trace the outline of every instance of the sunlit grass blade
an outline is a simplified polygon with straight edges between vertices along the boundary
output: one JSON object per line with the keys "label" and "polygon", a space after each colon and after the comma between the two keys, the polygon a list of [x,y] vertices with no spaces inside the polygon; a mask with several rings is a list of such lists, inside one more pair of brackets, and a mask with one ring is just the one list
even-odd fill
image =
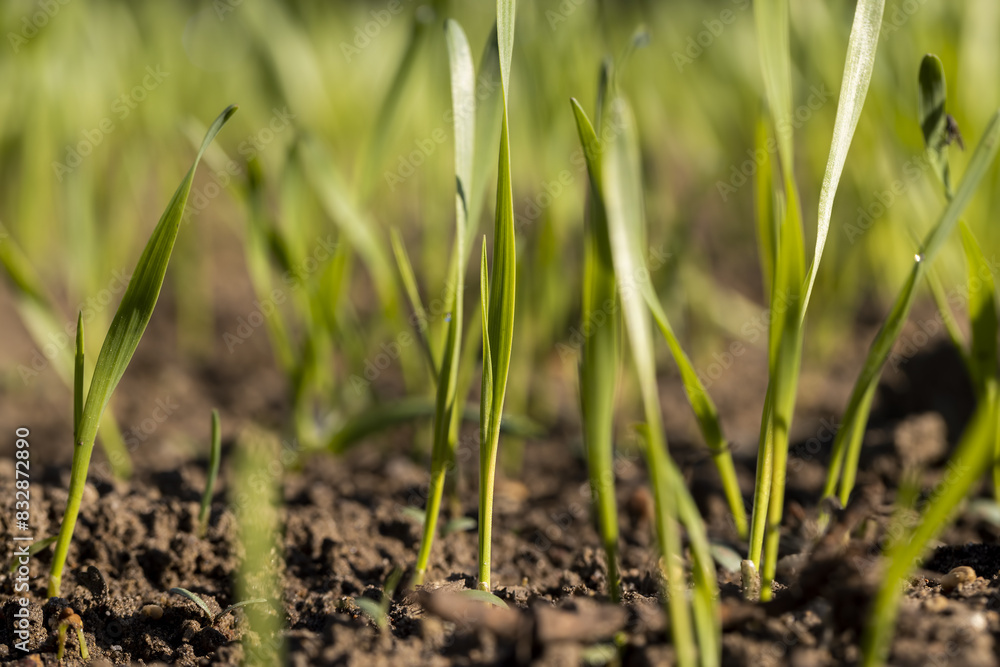
{"label": "sunlit grass blade", "polygon": [[[506,391],[513,339],[516,274],[516,256],[514,218],[508,126],[508,95],[511,59],[514,41],[516,0],[497,0],[497,28],[502,94],[502,120],[498,167],[497,195],[493,247],[493,260],[489,278],[488,303],[485,303],[484,338],[483,408],[480,465],[479,589],[490,590],[493,485],[499,441],[499,427]],[[490,372],[485,371],[485,349],[488,344]],[[483,270],[487,267],[484,251]]]}
{"label": "sunlit grass blade", "polygon": [[496,26],[495,23],[483,50],[476,79],[477,91],[475,107],[475,134],[471,183],[470,191],[466,195],[467,199],[468,221],[464,246],[471,253],[478,233],[480,218],[488,186],[495,181],[493,177],[498,162],[493,158],[498,152],[504,108],[500,80],[500,65]]}
{"label": "sunlit grass blade", "polygon": [[423,535],[414,575],[414,583],[421,584],[427,568],[441,504],[447,467],[453,456],[454,441],[453,414],[455,410],[461,353],[460,344],[464,319],[464,277],[466,268],[464,243],[468,221],[467,195],[471,187],[475,134],[475,86],[474,69],[470,47],[463,30],[457,22],[448,20],[445,27],[449,57],[454,120],[456,189],[455,196],[455,235],[452,266],[454,270],[449,276],[448,300],[451,309],[439,369],[436,375],[436,405],[434,423],[431,474]]}
{"label": "sunlit grass blade", "polygon": [[78,315],[76,338],[76,349],[74,361],[73,394],[74,403],[73,432],[74,442],[79,442],[80,426],[85,398],[84,380],[85,368],[84,328],[82,310]]}
{"label": "sunlit grass blade", "polygon": [[834,441],[831,462],[823,495],[831,495],[839,482],[839,500],[845,504],[854,486],[861,441],[860,432],[867,421],[871,399],[884,365],[905,323],[916,294],[916,288],[928,265],[933,261],[981,182],[994,158],[1000,143],[1000,110],[993,116],[970,161],[961,183],[939,219],[926,237],[920,252],[915,257],[912,269],[893,306],[870,348],[863,367],[854,387],[840,428]]}
{"label": "sunlit grass blade", "polygon": [[211,125],[190,169],[173,196],[140,257],[102,345],[80,419],[75,445],[67,504],[50,573],[49,596],[59,596],[62,573],[81,503],[91,456],[101,417],[143,334],[156,304],[198,163],[209,144],[236,110],[236,106],[229,106]]}
{"label": "sunlit grass blade", "polygon": [[[884,0],[862,0],[857,4],[849,41],[833,135],[819,200],[816,241],[812,263],[806,272],[800,199],[794,176],[794,149],[788,0],[763,0],[754,5],[761,63],[769,107],[774,124],[783,181],[784,206],[779,206],[779,224],[775,248],[774,278],[771,288],[769,344],[769,384],[761,432],[761,454],[758,466],[770,457],[770,492],[758,485],[755,493],[750,555],[752,561],[762,540],[761,570],[761,599],[770,600],[772,582],[777,563],[780,528],[782,522],[789,435],[795,408],[803,340],[803,326],[830,225],[834,200],[845,162],[867,93],[876,54]],[[758,481],[766,481],[767,473],[758,469]],[[761,239],[770,242],[765,232]]]}
{"label": "sunlit grass blade", "polygon": [[221,460],[221,428],[219,414],[217,409],[213,409],[211,416],[211,434],[209,466],[207,472],[205,489],[202,496],[199,514],[198,527],[199,536],[204,537],[207,531],[211,508],[211,503],[215,484],[219,471]]}
{"label": "sunlit grass blade", "polygon": [[[620,578],[618,567],[618,519],[615,495],[613,432],[614,398],[618,374],[618,324],[613,315],[618,312],[618,300],[604,203],[600,188],[601,168],[601,147],[593,127],[582,108],[574,98],[571,102],[581,143],[584,149],[590,180],[585,239],[584,289],[582,323],[593,323],[595,314],[601,313],[605,319],[602,326],[592,326],[591,334],[584,342],[579,371],[584,440],[591,486],[607,563],[609,596],[616,603],[620,598]],[[599,94],[599,105],[605,95]]]}
{"label": "sunlit grass blade", "polygon": [[390,231],[390,241],[398,272],[399,277],[413,313],[413,321],[417,323],[414,332],[424,353],[433,376],[438,377],[438,364],[431,345],[426,333],[426,323],[430,322],[427,312],[420,295],[412,265],[408,254],[396,228],[394,226]]}
{"label": "sunlit grass blade", "polygon": [[888,560],[887,569],[881,580],[881,587],[875,599],[862,641],[863,665],[871,667],[885,664],[889,654],[900,597],[903,592],[903,580],[915,566],[931,541],[944,530],[959,503],[971,492],[972,488],[992,464],[997,426],[997,404],[995,398],[980,404],[972,421],[966,429],[948,467],[949,473],[933,492],[918,524],[892,543],[886,556]]}
{"label": "sunlit grass blade", "polygon": [[801,310],[804,319],[818,271],[830,225],[834,201],[844,166],[868,91],[878,45],[885,0],[861,0],[856,4],[854,20],[848,43],[847,53],[832,140],[818,205],[817,234],[813,259],[808,274],[808,282]]}
{"label": "sunlit grass blade", "polygon": [[649,434],[647,457],[654,496],[658,542],[662,554],[667,584],[665,594],[677,664],[687,666],[696,663],[696,646],[686,588],[679,535],[676,491],[670,489],[666,448],[655,373],[655,363],[648,311],[639,285],[640,265],[635,258],[639,257],[643,226],[642,179],[634,118],[625,98],[617,97],[609,102],[608,112],[610,125],[619,129],[617,136],[604,150],[601,178],[606,207],[611,251],[628,336],[638,378],[644,414]]}

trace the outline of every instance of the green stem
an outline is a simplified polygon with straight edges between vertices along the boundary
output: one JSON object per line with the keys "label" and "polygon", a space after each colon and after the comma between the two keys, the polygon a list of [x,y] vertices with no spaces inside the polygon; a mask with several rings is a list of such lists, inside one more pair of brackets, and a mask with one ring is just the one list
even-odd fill
{"label": "green stem", "polygon": [[480,475],[479,521],[479,539],[478,543],[480,558],[479,562],[478,589],[487,591],[491,591],[491,544],[495,473],[496,462],[498,447],[490,446],[486,461],[481,464]]}
{"label": "green stem", "polygon": [[66,511],[61,525],[51,568],[48,597],[59,597],[60,593],[62,574],[82,501],[90,459],[94,448],[94,442],[92,438],[88,444],[76,443],[74,451]]}
{"label": "green stem", "polygon": [[752,520],[748,558],[759,572],[770,497],[773,468],[772,462],[773,444],[773,413],[772,388],[769,383],[765,398],[759,443],[754,497],[753,501]]}

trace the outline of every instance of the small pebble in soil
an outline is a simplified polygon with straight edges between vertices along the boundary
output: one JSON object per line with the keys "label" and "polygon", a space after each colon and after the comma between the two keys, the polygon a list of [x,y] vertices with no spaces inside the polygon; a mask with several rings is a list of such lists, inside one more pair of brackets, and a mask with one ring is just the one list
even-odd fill
{"label": "small pebble in soil", "polygon": [[143,606],[140,612],[143,616],[152,620],[159,620],[163,615],[163,609],[161,606],[154,604],[148,604]]}
{"label": "small pebble in soil", "polygon": [[654,505],[652,497],[648,489],[644,486],[639,486],[630,497],[627,504],[627,509],[630,517],[636,527],[644,525],[651,521],[654,513]]}
{"label": "small pebble in soil", "polygon": [[975,581],[977,577],[975,570],[971,567],[967,566],[958,566],[941,578],[941,587],[943,592],[949,592],[964,584]]}

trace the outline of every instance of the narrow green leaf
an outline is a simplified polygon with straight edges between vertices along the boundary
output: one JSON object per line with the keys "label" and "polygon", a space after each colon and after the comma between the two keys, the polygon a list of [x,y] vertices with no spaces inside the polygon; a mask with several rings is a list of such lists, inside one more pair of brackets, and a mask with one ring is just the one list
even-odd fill
{"label": "narrow green leaf", "polygon": [[241,601],[228,606],[212,619],[213,624],[217,623],[223,616],[247,605],[266,603],[269,601],[264,598],[255,598]]}
{"label": "narrow green leaf", "polygon": [[789,0],[757,0],[753,4],[758,40],[758,49],[766,94],[776,133],[778,150],[782,172],[787,182],[793,167],[793,132],[791,70],[789,40]]}
{"label": "narrow green leaf", "polygon": [[962,212],[967,206],[978,186],[995,157],[1000,139],[1000,111],[996,111],[992,116],[968,164],[966,171],[958,188],[941,218],[924,241],[920,254],[924,261],[930,261],[937,253],[953,229]]}
{"label": "narrow green leaf", "polygon": [[608,217],[609,237],[625,322],[639,383],[644,413],[649,431],[648,459],[656,509],[659,542],[667,578],[667,606],[671,621],[671,632],[679,666],[695,665],[695,648],[691,612],[687,605],[683,571],[679,564],[680,542],[677,526],[677,506],[675,494],[666,489],[663,482],[668,474],[665,461],[668,456],[663,431],[655,373],[655,360],[647,310],[643,302],[641,286],[637,284],[641,265],[636,259],[642,256],[639,247],[643,227],[642,180],[638,144],[632,112],[624,98],[616,97],[609,104],[610,125],[620,129],[613,142],[605,148],[601,180]]}
{"label": "narrow green leaf", "polygon": [[476,80],[478,93],[475,108],[475,135],[471,190],[468,196],[468,223],[463,245],[470,253],[479,228],[480,217],[487,188],[497,164],[494,156],[498,154],[503,110],[502,89],[500,85],[500,64],[497,39],[497,31],[495,25],[484,47]]}
{"label": "narrow green leaf", "polygon": [[[502,117],[494,230],[493,263],[489,281],[489,299],[483,301],[488,319],[484,321],[484,364],[488,348],[490,371],[484,367],[483,386],[491,388],[491,396],[482,396],[482,435],[480,467],[479,588],[490,590],[490,552],[492,529],[493,484],[499,440],[499,426],[504,404],[513,339],[516,279],[516,255],[508,121],[508,86],[514,38],[516,6],[515,0],[497,0],[497,30],[502,90]],[[484,249],[483,272],[486,266]]]}
{"label": "narrow green leaf", "polygon": [[378,628],[384,628],[387,621],[386,609],[379,603],[369,598],[360,596],[353,599],[356,606],[375,623]]}
{"label": "narrow green leaf", "polygon": [[[429,322],[427,312],[421,298],[412,266],[408,254],[397,229],[393,226],[390,230],[390,241],[398,272],[399,277],[412,309],[414,320],[419,323]],[[438,363],[426,334],[426,327],[417,325],[415,332],[433,375],[438,376]]]}
{"label": "narrow green leaf", "polygon": [[808,281],[801,310],[804,318],[819,267],[829,229],[833,205],[845,162],[866,97],[874,65],[885,0],[859,0],[856,7],[854,20],[849,40],[845,65],[830,151],[820,194],[817,227],[817,235],[813,260],[809,270]]}
{"label": "narrow green leaf", "polygon": [[80,425],[85,399],[84,379],[85,367],[84,330],[82,312],[79,310],[76,337],[76,351],[75,355],[73,392],[74,398],[74,427],[73,432],[74,442],[79,442]]}
{"label": "narrow green leaf", "polygon": [[[595,507],[606,555],[610,598],[614,603],[620,599],[620,579],[617,562],[618,544],[618,519],[614,488],[613,412],[618,370],[618,300],[604,204],[600,189],[600,146],[593,127],[580,105],[573,98],[571,102],[587,165],[590,183],[586,223],[582,327],[592,326],[590,335],[585,339],[579,372],[581,407],[589,476],[595,497]],[[593,327],[597,315],[605,318],[603,326]],[[599,95],[599,105],[603,96],[603,90]],[[602,67],[602,79],[607,72]]]}
{"label": "narrow green leaf", "polygon": [[758,120],[755,133],[755,154],[763,156],[754,176],[755,194],[756,228],[762,275],[762,281],[765,294],[771,294],[773,286],[777,248],[778,226],[778,219],[774,203],[775,192],[774,169],[771,157],[771,152],[767,150],[768,133],[763,114]]}
{"label": "narrow green leaf", "polygon": [[829,493],[840,477],[840,500],[845,503],[853,487],[860,449],[860,439],[857,429],[862,429],[867,420],[872,393],[893,346],[904,326],[914,299],[917,285],[961,215],[997,153],[1000,142],[1000,110],[994,114],[976,149],[957,191],[924,241],[923,251],[915,256],[913,268],[884,323],[872,343],[861,372],[854,387],[840,428],[834,441],[831,461],[824,492]]}
{"label": "narrow green leaf", "polygon": [[504,115],[506,115],[507,100],[509,93],[510,67],[512,58],[516,15],[516,0],[497,0],[497,37],[503,97]]}
{"label": "narrow green leaf", "polygon": [[468,589],[457,592],[459,595],[500,608],[509,608],[506,602],[491,592],[477,589]]}
{"label": "narrow green leaf", "polygon": [[205,487],[202,497],[199,515],[199,536],[204,537],[207,530],[212,498],[216,479],[218,475],[221,461],[221,428],[219,414],[217,409],[213,409],[211,415],[211,433],[210,458]]}
{"label": "narrow green leaf", "polygon": [[174,587],[169,590],[169,593],[180,595],[187,598],[196,604],[206,615],[210,620],[213,616],[213,615],[205,601],[198,595],[184,588],[178,587]]}
{"label": "narrow green leaf", "polygon": [[439,371],[435,371],[436,395],[431,471],[425,523],[414,576],[414,583],[421,583],[428,564],[438,518],[448,464],[454,456],[453,415],[455,408],[461,354],[460,343],[464,317],[464,280],[467,254],[464,247],[469,212],[467,198],[470,191],[474,156],[475,124],[475,86],[472,56],[466,36],[458,23],[449,20],[445,26],[449,58],[455,140],[455,165],[456,181],[455,204],[455,238],[448,278],[447,301],[450,311]]}
{"label": "narrow green leaf", "polygon": [[235,104],[223,111],[210,127],[192,165],[153,232],[139,260],[120,304],[113,319],[97,360],[82,416],[78,443],[91,443],[96,436],[100,418],[136,349],[156,304],[198,163],[209,144],[236,110]]}

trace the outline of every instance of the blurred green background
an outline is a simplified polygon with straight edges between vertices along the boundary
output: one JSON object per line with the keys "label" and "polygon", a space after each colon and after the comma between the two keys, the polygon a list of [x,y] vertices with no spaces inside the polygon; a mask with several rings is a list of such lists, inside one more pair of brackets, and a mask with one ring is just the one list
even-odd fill
{"label": "blurred green background", "polygon": [[[322,281],[333,281],[342,297],[327,315],[305,315],[313,324],[292,323],[293,336],[307,336],[326,316],[330,350],[302,353],[330,376],[308,381],[340,417],[390,396],[425,392],[430,385],[416,350],[404,350],[403,373],[386,373],[359,392],[349,382],[401,331],[406,301],[379,306],[369,261],[343,249],[334,269],[313,272],[305,263],[320,239],[349,240],[297,162],[303,136],[326,149],[344,190],[391,264],[387,230],[401,230],[426,304],[441,293],[451,246],[454,180],[447,61],[441,22],[449,16],[462,22],[478,61],[494,20],[494,4],[485,0],[462,2],[148,2],[14,1],[0,5],[0,82],[0,219],[4,243],[16,242],[69,323],[78,305],[110,289],[111,306],[95,309],[93,329],[102,333],[121,294],[113,288],[115,272],[130,269],[190,160],[203,128],[230,102],[241,106],[197,177],[190,214],[167,278],[179,355],[207,363],[227,350],[223,337],[254,309],[252,292],[207,287],[249,281],[241,259],[247,238],[247,174],[257,173],[257,193],[285,249],[272,270],[298,266],[311,294],[328,299]],[[520,3],[511,88],[510,132],[519,248],[519,292],[510,409],[546,418],[575,403],[575,366],[560,357],[579,323],[585,174],[568,100],[572,95],[591,110],[602,56],[620,51],[639,24],[649,31],[649,44],[632,58],[622,81],[636,108],[642,143],[653,281],[697,367],[706,368],[731,339],[762,345],[746,328],[764,308],[753,221],[753,133],[763,99],[750,1],[614,2],[540,0]],[[854,336],[860,313],[880,319],[911,262],[914,245],[939,215],[943,197],[922,165],[923,145],[916,117],[916,73],[923,53],[938,53],[951,83],[948,104],[971,148],[1000,99],[1000,5],[993,0],[959,2],[888,1],[872,83],[839,191],[806,338],[808,363],[834,365],[842,352],[868,344]],[[854,3],[806,1],[792,3],[797,162],[809,256],[815,234],[816,204],[831,136]],[[995,166],[967,214],[988,258],[995,257],[1000,230],[993,222],[1000,194],[1000,171]],[[31,347],[2,352],[4,386],[15,394],[27,384],[18,368],[30,363]],[[938,263],[947,289],[963,282],[964,265],[956,238]],[[18,328],[26,313],[4,299],[4,329]],[[401,82],[397,107],[383,105],[395,78]],[[952,168],[959,175],[968,154],[957,153]],[[483,220],[493,217],[489,190]],[[470,274],[470,303],[479,295]]]}

